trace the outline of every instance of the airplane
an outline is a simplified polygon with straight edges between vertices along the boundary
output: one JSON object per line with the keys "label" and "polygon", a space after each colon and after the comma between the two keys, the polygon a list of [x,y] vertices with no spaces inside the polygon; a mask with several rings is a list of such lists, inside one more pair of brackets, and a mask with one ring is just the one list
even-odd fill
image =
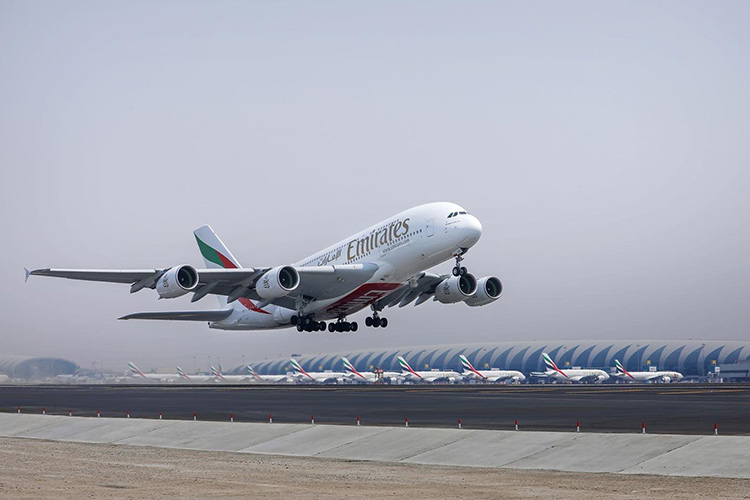
{"label": "airplane", "polygon": [[[221,308],[209,310],[142,312],[125,315],[119,319],[207,321],[209,328],[227,330],[252,330],[296,327],[298,331],[313,332],[327,329],[331,332],[357,331],[358,323],[347,318],[368,307],[372,314],[365,319],[366,327],[388,327],[388,319],[379,315],[386,307],[420,305],[430,299],[445,304],[464,303],[472,307],[484,306],[497,300],[502,295],[502,283],[494,275],[477,279],[462,265],[465,255],[481,238],[482,226],[478,219],[455,203],[437,202],[411,208],[355,234],[293,264],[270,267],[242,267],[209,225],[195,229],[194,235],[206,266],[204,270],[187,265],[142,270],[25,269],[26,276],[44,276],[81,280],[129,284],[131,294],[146,288],[155,289],[159,298],[172,299],[192,293],[191,303],[211,294],[217,296]],[[451,274],[435,274],[426,271],[453,258],[456,262]]]}
{"label": "airplane", "polygon": [[296,377],[299,381],[319,383],[338,383],[347,377],[345,373],[329,371],[319,372],[306,372],[295,359],[290,359],[291,363],[296,375]]}
{"label": "airplane", "polygon": [[[59,382],[66,383],[75,383],[79,381],[80,373],[80,366],[77,366],[72,374],[67,374],[57,375],[56,378]],[[3,380],[0,375],[0,382],[4,381]]]}
{"label": "airplane", "polygon": [[677,382],[679,381],[684,377],[681,373],[674,371],[638,371],[628,372],[622,365],[619,360],[615,359],[616,375],[619,377],[629,381],[646,382],[660,382],[668,383],[673,381]]}
{"label": "airplane", "polygon": [[363,373],[359,372],[345,356],[341,358],[345,369],[348,373],[351,380],[372,383],[387,379],[396,380],[401,380],[405,377],[399,372],[383,371],[379,380],[378,377],[378,373],[371,371],[367,371]]}
{"label": "airplane", "polygon": [[182,377],[178,374],[166,374],[152,373],[146,374],[139,369],[132,361],[127,363],[132,376],[137,376],[141,377],[146,380],[157,383],[164,382],[174,382],[179,381]]}
{"label": "airplane", "polygon": [[407,378],[413,381],[418,381],[431,383],[441,379],[446,379],[448,382],[453,383],[458,382],[461,378],[460,374],[451,370],[443,371],[439,370],[423,371],[417,371],[413,370],[406,360],[402,356],[398,356],[398,360],[401,367],[403,375]]}
{"label": "airplane", "polygon": [[177,370],[178,374],[183,382],[196,383],[216,382],[216,377],[212,375],[189,375],[182,370],[180,366],[177,366]]}
{"label": "airplane", "polygon": [[285,383],[289,382],[288,376],[284,375],[260,375],[256,372],[252,366],[247,365],[247,370],[250,375],[257,381],[263,383]]}
{"label": "airplane", "polygon": [[544,372],[533,372],[532,375],[540,377],[546,377],[557,380],[574,383],[593,382],[600,383],[611,378],[605,371],[597,369],[568,369],[560,370],[547,353],[542,353],[545,364],[548,370]]}
{"label": "airplane", "polygon": [[252,381],[251,376],[249,375],[223,375],[221,365],[218,369],[211,365],[211,371],[215,378],[217,382],[222,383],[246,383]]}
{"label": "airplane", "polygon": [[476,370],[474,367],[462,353],[459,358],[464,369],[465,378],[474,378],[482,381],[491,382],[505,381],[510,380],[514,382],[526,381],[525,375],[519,371],[511,370],[501,370],[497,369],[485,370]]}

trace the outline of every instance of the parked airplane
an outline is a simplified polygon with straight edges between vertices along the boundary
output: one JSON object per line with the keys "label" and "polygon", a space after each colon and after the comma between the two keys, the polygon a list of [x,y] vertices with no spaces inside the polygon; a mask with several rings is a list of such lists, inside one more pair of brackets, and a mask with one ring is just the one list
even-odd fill
{"label": "parked airplane", "polygon": [[485,370],[476,370],[474,367],[465,356],[461,354],[459,358],[464,369],[463,375],[468,378],[473,378],[488,382],[494,382],[511,380],[514,382],[526,381],[525,375],[519,371],[511,370],[501,370],[497,369]]}
{"label": "parked airplane", "polygon": [[215,378],[217,382],[222,383],[247,383],[253,381],[253,380],[250,374],[246,375],[223,375],[221,365],[218,369],[211,365],[211,371]]}
{"label": "parked airplane", "polygon": [[[386,327],[389,321],[379,314],[385,307],[419,305],[430,299],[446,304],[463,302],[472,307],[486,305],[498,299],[503,291],[499,278],[488,276],[478,280],[461,265],[466,253],[481,237],[482,227],[478,219],[454,203],[436,202],[411,208],[364,230],[294,264],[271,267],[243,268],[209,225],[199,227],[194,234],[207,268],[198,270],[187,264],[162,269],[122,270],[26,269],[26,276],[46,276],[82,280],[130,284],[131,293],[147,288],[155,289],[160,298],[175,298],[193,292],[191,302],[196,302],[210,293],[218,297],[221,308],[216,310],[143,312],[126,315],[122,319],[207,321],[210,328],[229,330],[252,330],[296,326],[299,331],[318,331],[327,329],[331,332],[357,331],[358,324],[346,318],[369,306],[373,314],[365,319],[366,326]],[[439,275],[426,272],[430,268],[455,258],[452,275]]]}
{"label": "parked airplane", "polygon": [[247,370],[250,375],[255,381],[263,383],[285,383],[289,382],[289,378],[285,375],[260,375],[256,372],[252,366],[247,365]]}
{"label": "parked airplane", "polygon": [[298,380],[306,382],[325,383],[337,383],[342,382],[346,375],[345,373],[329,371],[319,372],[306,372],[294,358],[290,360]]}
{"label": "parked airplane", "polygon": [[215,382],[217,378],[213,375],[189,375],[182,370],[181,367],[177,366],[177,371],[183,382],[196,383],[202,383]]}
{"label": "parked airplane", "polygon": [[597,369],[559,369],[547,353],[542,353],[543,358],[548,371],[537,373],[533,373],[531,375],[551,378],[557,380],[571,382],[592,382],[599,383],[609,379],[609,375],[605,371]]}
{"label": "parked airplane", "polygon": [[461,379],[461,375],[455,371],[449,370],[445,371],[441,370],[421,371],[417,371],[413,370],[406,360],[399,355],[398,360],[401,367],[403,375],[408,379],[414,381],[418,381],[431,383],[437,380],[446,380],[451,383],[456,383]]}
{"label": "parked airplane", "polygon": [[128,367],[130,371],[133,376],[137,376],[150,381],[158,383],[169,382],[169,383],[178,381],[182,378],[180,374],[166,374],[152,373],[146,374],[139,369],[133,362],[128,362]]}
{"label": "parked airplane", "polygon": [[628,372],[622,365],[619,360],[615,359],[616,373],[617,376],[626,380],[642,382],[659,382],[659,381],[667,383],[680,381],[683,377],[681,373],[674,371],[640,371]]}
{"label": "parked airplane", "polygon": [[378,377],[378,373],[371,371],[367,371],[363,373],[359,372],[346,357],[342,357],[342,362],[346,371],[348,373],[351,380],[366,382],[371,383],[388,379],[390,380],[401,381],[404,377],[401,372],[383,371],[379,380]]}

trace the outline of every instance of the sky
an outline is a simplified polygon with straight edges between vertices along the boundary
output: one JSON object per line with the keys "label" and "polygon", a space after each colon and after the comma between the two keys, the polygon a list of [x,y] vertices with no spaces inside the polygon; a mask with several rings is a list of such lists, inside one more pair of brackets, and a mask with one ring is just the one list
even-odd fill
{"label": "sky", "polygon": [[[750,169],[750,42],[748,2],[452,1],[182,1],[0,1],[0,222],[4,235],[0,272],[4,291],[0,305],[0,354],[52,355],[118,371],[130,360],[143,367],[206,367],[209,357],[227,367],[251,360],[362,348],[528,339],[749,339],[750,236],[748,232]],[[360,329],[357,333],[227,332],[208,329],[204,323],[116,321],[130,312],[216,307],[211,297],[191,306],[188,297],[159,301],[151,289],[131,295],[127,286],[38,278],[23,282],[23,266],[116,269],[203,265],[191,231],[208,222],[244,266],[273,266],[291,263],[407,208],[431,201],[456,201],[480,219],[485,233],[464,262],[476,276],[497,275],[505,284],[502,299],[482,308],[433,303],[386,311],[388,329]],[[434,269],[448,273],[451,262]]]}

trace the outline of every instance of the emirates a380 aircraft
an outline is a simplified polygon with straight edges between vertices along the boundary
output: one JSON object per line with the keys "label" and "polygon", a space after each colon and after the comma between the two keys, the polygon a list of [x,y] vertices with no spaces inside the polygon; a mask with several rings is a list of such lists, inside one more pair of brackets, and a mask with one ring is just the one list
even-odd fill
{"label": "emirates a380 aircraft", "polygon": [[[129,284],[131,293],[147,288],[155,289],[160,298],[174,298],[192,293],[191,303],[211,294],[218,296],[221,309],[133,313],[119,319],[207,321],[210,328],[229,330],[255,330],[295,326],[300,331],[318,331],[327,328],[331,332],[357,331],[358,323],[347,320],[349,316],[367,307],[373,312],[365,320],[365,326],[386,327],[389,321],[379,314],[386,307],[403,307],[415,301],[419,305],[430,299],[446,304],[463,302],[472,307],[489,304],[500,297],[503,286],[498,278],[489,276],[477,280],[461,263],[467,251],[479,241],[483,229],[478,219],[454,203],[438,202],[418,206],[402,212],[295,263],[273,267],[243,267],[208,225],[193,231],[207,269],[197,269],[187,264],[161,269],[125,270],[26,269],[26,276],[47,276],[71,279]],[[451,276],[426,272],[436,265],[454,259],[455,263]]]}

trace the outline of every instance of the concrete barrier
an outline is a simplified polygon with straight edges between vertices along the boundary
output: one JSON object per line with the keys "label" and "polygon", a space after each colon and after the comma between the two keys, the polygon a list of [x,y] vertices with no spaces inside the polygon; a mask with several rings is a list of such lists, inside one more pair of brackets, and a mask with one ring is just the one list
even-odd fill
{"label": "concrete barrier", "polygon": [[644,434],[614,434],[505,431],[322,425],[189,421],[125,418],[98,418],[0,413],[0,436],[7,437],[219,451],[271,454],[443,465],[637,474],[750,478],[750,436],[695,436]]}

